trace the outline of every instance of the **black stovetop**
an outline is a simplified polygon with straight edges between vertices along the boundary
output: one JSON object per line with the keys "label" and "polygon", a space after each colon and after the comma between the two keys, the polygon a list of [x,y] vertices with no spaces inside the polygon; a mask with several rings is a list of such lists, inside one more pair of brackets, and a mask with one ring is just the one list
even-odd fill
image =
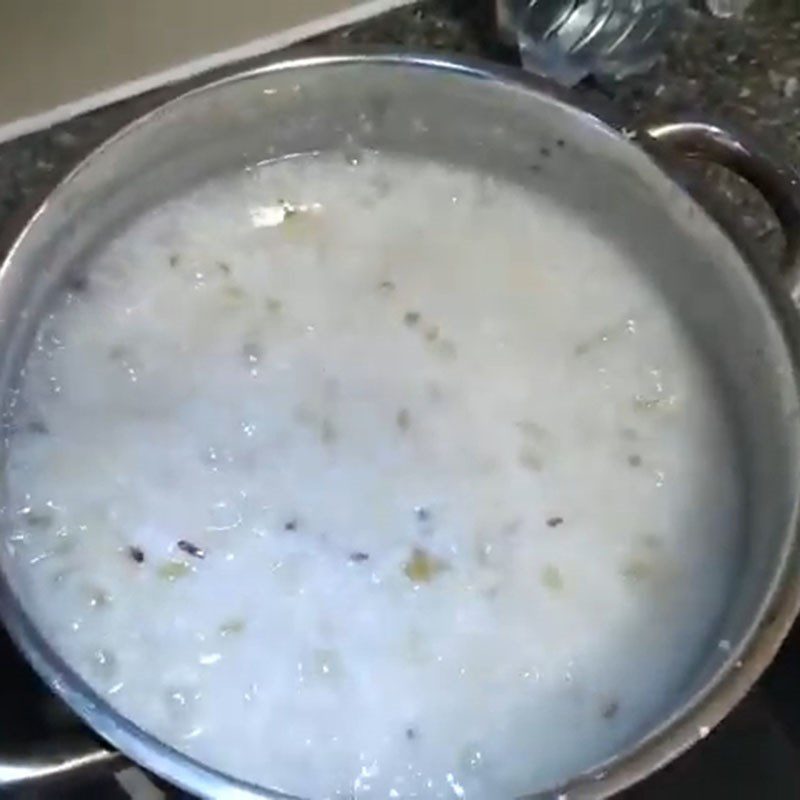
{"label": "black stovetop", "polygon": [[[787,800],[800,800],[800,627],[798,623],[773,664],[753,691],[727,719],[705,740],[658,774],[626,793],[621,800]],[[14,649],[0,628],[0,759],[6,743],[34,747],[37,742],[67,733],[81,725],[71,712],[46,689]],[[125,800],[129,795],[110,774],[67,791],[64,786],[10,795],[16,800],[84,800],[89,797],[104,800]],[[152,779],[161,792],[147,796],[189,800],[187,795]]]}

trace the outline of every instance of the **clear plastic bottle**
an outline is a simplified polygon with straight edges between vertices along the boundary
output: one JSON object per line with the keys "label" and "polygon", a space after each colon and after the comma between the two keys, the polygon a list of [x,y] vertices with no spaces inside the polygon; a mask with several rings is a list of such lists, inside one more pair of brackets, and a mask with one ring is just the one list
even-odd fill
{"label": "clear plastic bottle", "polygon": [[655,61],[662,50],[667,33],[677,23],[684,0],[498,0],[498,21],[507,38],[513,37],[518,45],[523,65],[528,70],[548,76],[565,85],[573,85],[589,74],[617,79],[647,69]]}

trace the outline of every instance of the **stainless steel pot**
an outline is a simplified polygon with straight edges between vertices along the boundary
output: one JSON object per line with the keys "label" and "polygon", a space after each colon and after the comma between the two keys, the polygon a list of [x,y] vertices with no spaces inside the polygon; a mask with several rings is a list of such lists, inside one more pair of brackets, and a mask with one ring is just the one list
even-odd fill
{"label": "stainless steel pot", "polygon": [[[724,128],[692,120],[651,128],[641,147],[546,83],[480,62],[404,55],[304,58],[247,72],[188,93],[138,120],[91,155],[51,193],[13,238],[0,271],[0,394],[8,396],[42,310],[70,273],[134,215],[209,175],[292,154],[336,148],[357,153],[360,148],[390,149],[473,166],[548,192],[576,222],[602,231],[648,271],[701,346],[726,391],[727,405],[719,411],[735,420],[746,499],[747,534],[726,612],[679,693],[650,728],[613,760],[536,797],[598,798],[607,796],[648,775],[708,733],[748,690],[774,655],[800,604],[800,553],[797,518],[800,495],[800,328],[779,265],[763,265],[661,166],[671,150],[724,162],[759,188],[779,217],[787,239],[783,269],[795,277],[800,263],[800,183],[795,172]],[[11,636],[41,676],[102,738],[137,763],[197,795],[231,800],[285,797],[274,791],[244,784],[170,749],[118,714],[61,660],[31,623],[6,560],[0,575],[0,609]],[[71,765],[94,767],[112,754],[89,742],[71,758],[41,756],[37,765],[18,759],[0,763],[0,780],[9,784],[45,773],[58,775]]]}

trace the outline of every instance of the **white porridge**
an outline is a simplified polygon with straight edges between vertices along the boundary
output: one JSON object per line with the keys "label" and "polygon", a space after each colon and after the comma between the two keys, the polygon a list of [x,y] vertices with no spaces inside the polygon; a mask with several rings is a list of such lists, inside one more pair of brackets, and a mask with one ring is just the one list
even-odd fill
{"label": "white porridge", "polygon": [[546,787],[608,757],[653,723],[698,657],[719,612],[739,535],[734,450],[704,364],[655,288],[609,243],[582,229],[542,197],[484,176],[375,154],[354,165],[337,156],[287,160],[210,183],[141,217],[98,257],[42,325],[15,404],[7,473],[9,497],[3,555],[36,619],[65,657],[119,710],[175,747],[238,777],[311,798],[459,798],[499,800]]}

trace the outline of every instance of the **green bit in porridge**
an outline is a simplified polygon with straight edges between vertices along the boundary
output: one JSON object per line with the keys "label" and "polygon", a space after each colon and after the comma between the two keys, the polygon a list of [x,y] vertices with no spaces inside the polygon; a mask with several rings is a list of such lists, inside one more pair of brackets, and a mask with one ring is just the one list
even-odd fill
{"label": "green bit in porridge", "polygon": [[611,330],[606,328],[594,336],[576,345],[573,352],[575,356],[580,357],[589,353],[597,346],[608,342],[611,334]]}
{"label": "green bit in porridge", "polygon": [[659,396],[657,397],[651,397],[638,394],[633,397],[633,407],[636,411],[647,412],[656,410],[663,406],[664,402],[664,398]]}
{"label": "green bit in porridge", "polygon": [[297,243],[313,243],[316,229],[314,224],[317,220],[319,209],[316,204],[293,204],[282,202],[283,212],[283,223],[280,227],[287,239]]}
{"label": "green bit in porridge", "polygon": [[445,360],[454,360],[457,356],[457,349],[455,343],[448,339],[439,338],[432,341],[431,345],[435,354]]}
{"label": "green bit in porridge", "polygon": [[237,634],[241,634],[245,629],[246,623],[244,619],[240,617],[237,617],[226,620],[220,624],[218,630],[220,635],[224,637],[232,636]]}
{"label": "green bit in porridge", "polygon": [[23,513],[23,521],[29,528],[36,529],[45,529],[50,528],[53,524],[53,516],[48,513],[39,512],[28,510]]}
{"label": "green bit in porridge", "polygon": [[338,432],[333,422],[326,416],[321,422],[320,427],[320,437],[323,444],[327,445],[331,445],[337,441],[338,437]]}
{"label": "green bit in porridge", "polygon": [[545,428],[539,424],[530,420],[524,419],[517,422],[516,426],[524,437],[533,441],[540,441],[544,440],[549,436]]}
{"label": "green bit in porridge", "polygon": [[191,567],[187,562],[178,560],[169,560],[158,567],[158,576],[164,580],[172,582],[188,575],[191,571]]}
{"label": "green bit in porridge", "polygon": [[619,701],[615,700],[610,700],[603,705],[601,709],[601,714],[602,718],[609,720],[613,719],[619,713]]}
{"label": "green bit in porridge", "polygon": [[95,588],[90,590],[90,595],[89,604],[91,608],[101,609],[108,606],[111,602],[111,594],[103,589]]}
{"label": "green bit in porridge", "polygon": [[543,470],[544,466],[544,462],[541,456],[537,451],[530,447],[527,446],[522,448],[518,457],[519,463],[525,469],[534,472],[539,472]]}
{"label": "green bit in porridge", "polygon": [[430,342],[434,342],[438,339],[440,334],[440,330],[439,326],[435,325],[431,325],[426,328],[424,335],[426,340]]}
{"label": "green bit in porridge", "polygon": [[129,358],[131,354],[129,348],[123,345],[114,345],[109,349],[108,354],[110,361],[123,361]]}
{"label": "green bit in porridge", "polygon": [[76,570],[73,568],[64,568],[58,570],[52,574],[51,579],[52,583],[57,586],[66,582],[76,574]]}
{"label": "green bit in porridge", "polygon": [[418,584],[429,583],[448,567],[447,562],[434,556],[423,548],[415,547],[412,551],[411,557],[406,563],[404,567],[404,571],[406,575],[413,583]]}
{"label": "green bit in porridge", "polygon": [[229,305],[237,305],[242,303],[246,298],[245,292],[240,286],[232,285],[228,285],[223,288],[222,293],[224,298]]}
{"label": "green bit in porridge", "polygon": [[402,432],[406,432],[410,428],[411,422],[410,411],[406,408],[402,408],[397,412],[396,421],[397,426]]}
{"label": "green bit in porridge", "polygon": [[653,574],[653,563],[642,558],[633,557],[626,560],[621,567],[622,576],[631,581],[631,582],[638,583],[650,578]]}
{"label": "green bit in porridge", "polygon": [[659,550],[663,544],[662,538],[654,534],[649,533],[641,536],[642,546],[648,550]]}
{"label": "green bit in porridge", "polygon": [[265,301],[265,305],[267,310],[273,314],[278,314],[282,311],[283,307],[283,303],[279,299],[272,297],[267,297]]}
{"label": "green bit in porridge", "polygon": [[563,591],[565,584],[562,572],[556,565],[548,564],[542,569],[541,576],[541,582],[544,587],[552,592],[557,593]]}
{"label": "green bit in porridge", "polygon": [[436,381],[430,381],[426,387],[426,393],[431,403],[436,404],[441,402],[444,397],[444,392],[440,383]]}
{"label": "green bit in porridge", "polygon": [[73,537],[66,533],[59,532],[57,535],[58,537],[53,549],[54,555],[63,556],[69,555],[77,548]]}

